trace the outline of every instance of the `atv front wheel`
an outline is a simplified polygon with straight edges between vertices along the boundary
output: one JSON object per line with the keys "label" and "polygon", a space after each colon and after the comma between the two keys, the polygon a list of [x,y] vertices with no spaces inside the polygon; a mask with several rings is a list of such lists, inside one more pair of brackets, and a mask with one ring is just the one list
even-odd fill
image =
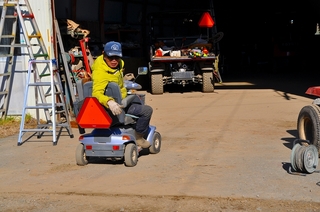
{"label": "atv front wheel", "polygon": [[214,90],[214,82],[213,73],[211,72],[203,72],[202,77],[202,92],[206,93],[213,92]]}
{"label": "atv front wheel", "polygon": [[162,77],[163,79],[162,73],[152,73],[151,76],[151,93],[154,94],[163,94],[164,90],[163,85],[163,81]]}

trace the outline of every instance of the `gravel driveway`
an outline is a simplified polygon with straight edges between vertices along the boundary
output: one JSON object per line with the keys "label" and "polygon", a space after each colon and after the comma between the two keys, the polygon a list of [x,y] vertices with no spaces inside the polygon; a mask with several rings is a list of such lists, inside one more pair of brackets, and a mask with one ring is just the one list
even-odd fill
{"label": "gravel driveway", "polygon": [[152,123],[162,135],[162,146],[160,154],[140,155],[137,167],[126,167],[120,163],[107,162],[103,160],[82,167],[75,164],[75,152],[78,141],[78,129],[72,129],[75,137],[61,136],[56,146],[52,145],[50,135],[39,140],[35,138],[17,147],[17,135],[0,139],[0,211],[67,211],[71,212],[86,211],[171,211],[320,211],[320,188],[317,184],[320,180],[320,173],[315,173],[304,176],[288,174],[292,144],[297,135],[296,127],[298,113],[302,107],[311,103],[314,98],[303,95],[307,88],[315,85],[316,78],[306,79],[299,77],[274,76],[270,74],[257,77],[226,79],[224,83],[216,86],[214,93],[204,93],[186,88],[171,88],[162,95],[152,95],[146,91],[146,103],[154,108]]}

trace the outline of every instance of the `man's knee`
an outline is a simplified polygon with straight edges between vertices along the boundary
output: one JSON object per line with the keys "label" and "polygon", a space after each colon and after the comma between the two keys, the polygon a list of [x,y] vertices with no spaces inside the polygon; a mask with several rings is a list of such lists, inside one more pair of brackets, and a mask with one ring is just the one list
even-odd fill
{"label": "man's knee", "polygon": [[153,112],[153,108],[151,106],[147,105],[145,105],[144,109],[144,113],[146,116],[150,116],[150,118]]}

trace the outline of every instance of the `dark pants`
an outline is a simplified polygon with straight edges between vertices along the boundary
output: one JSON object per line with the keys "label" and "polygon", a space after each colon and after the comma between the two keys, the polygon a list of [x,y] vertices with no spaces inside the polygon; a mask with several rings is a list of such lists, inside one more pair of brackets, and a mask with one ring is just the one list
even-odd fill
{"label": "dark pants", "polygon": [[126,113],[139,117],[136,122],[136,129],[135,127],[136,132],[146,135],[148,132],[150,120],[152,115],[153,111],[152,107],[148,106],[149,105],[139,104],[134,103],[130,105]]}

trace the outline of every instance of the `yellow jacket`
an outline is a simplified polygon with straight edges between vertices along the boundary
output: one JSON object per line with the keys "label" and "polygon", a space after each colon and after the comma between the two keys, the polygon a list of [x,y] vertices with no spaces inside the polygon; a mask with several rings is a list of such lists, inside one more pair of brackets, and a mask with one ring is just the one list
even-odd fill
{"label": "yellow jacket", "polygon": [[120,88],[122,96],[122,99],[126,97],[127,95],[127,91],[124,85],[123,77],[124,61],[120,60],[119,64],[119,68],[115,69],[110,68],[106,63],[104,60],[103,55],[101,55],[96,59],[91,68],[92,70],[92,77],[93,85],[92,96],[97,98],[100,103],[106,107],[108,107],[107,102],[114,98],[107,96],[104,95],[105,89],[109,82],[114,82],[118,84]]}

